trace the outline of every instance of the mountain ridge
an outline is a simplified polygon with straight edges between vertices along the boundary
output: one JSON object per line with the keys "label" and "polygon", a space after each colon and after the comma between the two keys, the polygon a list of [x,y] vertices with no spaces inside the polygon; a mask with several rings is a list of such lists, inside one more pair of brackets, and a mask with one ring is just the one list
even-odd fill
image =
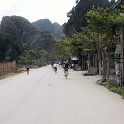
{"label": "mountain ridge", "polygon": [[0,61],[4,61],[6,60],[11,61],[15,59],[16,60],[20,55],[24,54],[24,51],[32,49],[35,49],[37,46],[38,48],[40,43],[40,49],[43,50],[47,51],[50,54],[52,54],[53,48],[56,41],[55,37],[49,32],[43,32],[41,31],[35,26],[26,19],[24,17],[18,16],[4,16],[2,19],[0,26]]}
{"label": "mountain ridge", "polygon": [[62,26],[57,22],[52,23],[49,19],[45,18],[47,19],[40,19],[34,22],[32,22],[33,25],[37,27],[40,31],[50,31],[48,32],[52,33],[53,37],[54,35],[56,39],[60,39],[61,37],[65,37],[65,35],[63,29],[63,24]]}

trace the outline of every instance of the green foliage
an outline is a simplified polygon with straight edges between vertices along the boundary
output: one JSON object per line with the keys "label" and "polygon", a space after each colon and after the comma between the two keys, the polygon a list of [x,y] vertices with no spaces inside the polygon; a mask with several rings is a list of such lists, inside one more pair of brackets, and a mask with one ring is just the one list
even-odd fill
{"label": "green foliage", "polygon": [[102,43],[101,43],[104,47],[104,45],[118,40],[120,36],[120,28],[123,27],[124,23],[124,19],[123,21],[124,15],[120,16],[120,12],[121,11],[117,10],[112,11],[110,8],[106,9],[98,7],[97,9],[93,7],[88,13],[87,11],[87,20],[89,25],[88,26],[92,32],[96,32],[101,35]]}
{"label": "green foliage", "polygon": [[56,39],[62,39],[60,38],[65,37],[64,31],[63,30],[63,26],[61,26],[57,23],[53,23],[53,30],[52,34],[54,35]]}
{"label": "green foliage", "polygon": [[114,82],[112,81],[108,81],[106,86],[109,90],[122,96],[123,99],[124,97],[124,89],[123,89],[118,85]]}
{"label": "green foliage", "polygon": [[90,49],[90,52],[92,52],[92,55],[95,50],[96,50],[93,39],[90,37],[89,36],[88,29],[84,28],[82,28],[82,32],[78,33],[79,32],[75,32],[75,34],[73,34],[71,38],[66,38],[62,39],[56,43],[55,48],[56,55],[57,55],[61,58],[66,58],[70,56],[78,56],[79,58],[83,55],[88,54],[89,52],[87,54],[86,50],[86,49]]}
{"label": "green foliage", "polygon": [[69,17],[69,19],[66,25],[65,26],[65,32],[66,36],[71,36],[74,32],[75,34],[75,29],[78,33],[79,32],[81,31],[81,27],[86,27],[88,24],[86,18],[86,14],[90,9],[91,11],[93,4],[96,9],[98,6],[106,8],[110,6],[110,4],[108,0],[79,0],[81,1],[76,1],[76,3],[77,3],[75,7],[71,8],[73,9],[67,13],[67,17]]}
{"label": "green foliage", "polygon": [[92,55],[96,49],[95,44],[93,43],[95,43],[93,39],[94,39],[94,35],[92,33],[93,37],[93,38],[89,36],[91,36],[90,32],[88,28],[82,28],[82,31],[80,33],[76,32],[75,31],[75,35],[74,33],[71,38],[68,38],[70,42],[71,50],[73,55],[75,56],[75,55],[79,57],[83,55],[88,54],[89,52],[87,53],[87,49],[91,49],[90,50],[91,53],[92,51]]}
{"label": "green foliage", "polygon": [[[4,61],[8,60],[6,61],[16,60],[18,56],[20,56],[23,52],[27,46],[28,42],[28,38],[30,38],[30,36],[36,34],[36,31],[38,34],[38,29],[37,29],[29,23],[29,21],[21,17],[17,16],[13,16],[9,17],[10,16],[7,16],[3,17],[3,18],[1,22],[0,29],[1,40],[0,38],[0,44],[2,44],[0,51],[0,53],[4,53],[2,59],[0,59],[0,61]],[[23,44],[26,44],[26,47],[24,48],[23,49]],[[30,33],[33,31],[33,34]],[[28,34],[27,36],[24,34]],[[29,45],[28,48],[29,50]]]}
{"label": "green foliage", "polygon": [[23,55],[19,56],[17,62],[19,64],[27,65],[25,64],[27,64],[40,66],[45,65],[43,64],[48,62],[48,57],[49,57],[48,53],[44,50],[40,50],[40,48],[36,48],[28,51],[26,50]]}
{"label": "green foliage", "polygon": [[[25,52],[26,51],[30,52],[30,54],[27,54],[27,60],[26,60],[24,60],[24,63],[26,63],[26,61],[28,61],[29,64],[32,56],[31,54],[34,54],[29,50],[33,50],[38,47],[39,47],[39,51],[44,50],[48,52],[50,54],[52,54],[54,45],[56,41],[55,40],[55,39],[50,33],[46,32],[39,32],[41,31],[29,22],[29,21],[22,17],[18,16],[14,16],[8,17],[10,16],[4,16],[1,22],[0,29],[0,62],[2,61],[6,61],[17,60],[18,56],[20,59],[20,56],[23,61],[24,57],[26,56],[23,55]],[[35,54],[35,57],[38,58],[39,58],[39,54]],[[20,62],[23,63],[21,60]],[[21,55],[23,56],[22,58],[21,56]]]}
{"label": "green foliage", "polygon": [[78,4],[79,0],[76,0],[76,4]]}
{"label": "green foliage", "polygon": [[20,64],[26,65],[27,63],[27,58],[24,56],[20,55],[18,58],[18,59],[17,63]]}
{"label": "green foliage", "polygon": [[41,47],[39,48],[46,51],[50,54],[51,53],[52,55],[53,51],[54,45],[56,42],[55,38],[48,32],[40,32],[35,39],[31,44],[31,49],[33,49],[39,47]]}
{"label": "green foliage", "polygon": [[61,26],[56,22],[52,24],[52,22],[48,19],[41,19],[37,21],[32,23],[32,24],[38,28],[39,29],[41,30],[39,31],[46,32],[47,31],[51,33],[56,39],[60,39],[60,38],[65,36],[65,34],[64,34],[62,26]]}
{"label": "green foliage", "polygon": [[69,40],[67,39],[69,38],[62,38],[64,39],[60,39],[55,45],[55,56],[60,59],[69,58],[67,57],[71,56],[71,52],[72,53],[70,46],[71,48]]}
{"label": "green foliage", "polygon": [[101,63],[101,61],[104,63],[100,65],[103,67],[103,77],[105,81],[107,77],[107,66],[108,56],[106,54],[105,47],[108,48],[108,45],[119,42],[120,34],[120,30],[123,26],[124,22],[123,18],[123,14],[121,17],[120,12],[120,10],[114,10],[113,12],[113,10],[109,8],[105,9],[101,7],[96,8],[94,7],[88,12],[87,13],[87,19],[89,26],[88,24],[88,28],[89,28],[91,32],[95,32],[96,33],[98,37],[95,44],[96,44],[96,47],[99,52],[99,59]]}

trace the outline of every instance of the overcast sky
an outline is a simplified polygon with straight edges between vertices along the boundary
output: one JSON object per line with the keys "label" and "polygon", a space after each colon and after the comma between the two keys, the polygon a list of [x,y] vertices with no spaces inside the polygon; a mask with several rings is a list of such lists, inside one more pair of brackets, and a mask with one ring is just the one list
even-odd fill
{"label": "overcast sky", "polygon": [[49,19],[52,23],[57,22],[61,25],[62,24],[65,22],[67,22],[68,18],[67,19],[66,13],[70,11],[72,8],[72,7],[76,5],[75,2],[77,0],[0,0],[0,21],[1,21],[3,16],[10,16],[14,15],[21,16],[27,19],[31,22],[37,21],[37,20],[41,19],[45,19],[45,18]]}

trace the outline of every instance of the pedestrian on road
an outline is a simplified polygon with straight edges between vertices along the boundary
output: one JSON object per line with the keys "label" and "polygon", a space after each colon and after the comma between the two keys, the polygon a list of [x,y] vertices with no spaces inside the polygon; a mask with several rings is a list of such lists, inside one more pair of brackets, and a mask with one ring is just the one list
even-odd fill
{"label": "pedestrian on road", "polygon": [[26,68],[27,74],[29,74],[29,65],[27,65]]}

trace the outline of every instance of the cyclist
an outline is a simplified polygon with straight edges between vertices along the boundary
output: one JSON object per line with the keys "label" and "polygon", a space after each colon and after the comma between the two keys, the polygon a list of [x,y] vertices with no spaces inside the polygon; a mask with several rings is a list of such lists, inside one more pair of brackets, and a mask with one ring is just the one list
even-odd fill
{"label": "cyclist", "polygon": [[53,67],[56,74],[57,72],[57,65],[56,61],[53,65]]}
{"label": "cyclist", "polygon": [[[66,70],[68,72],[69,66],[69,64],[67,60],[64,65],[64,74]],[[69,74],[70,73],[68,73],[68,74]]]}

